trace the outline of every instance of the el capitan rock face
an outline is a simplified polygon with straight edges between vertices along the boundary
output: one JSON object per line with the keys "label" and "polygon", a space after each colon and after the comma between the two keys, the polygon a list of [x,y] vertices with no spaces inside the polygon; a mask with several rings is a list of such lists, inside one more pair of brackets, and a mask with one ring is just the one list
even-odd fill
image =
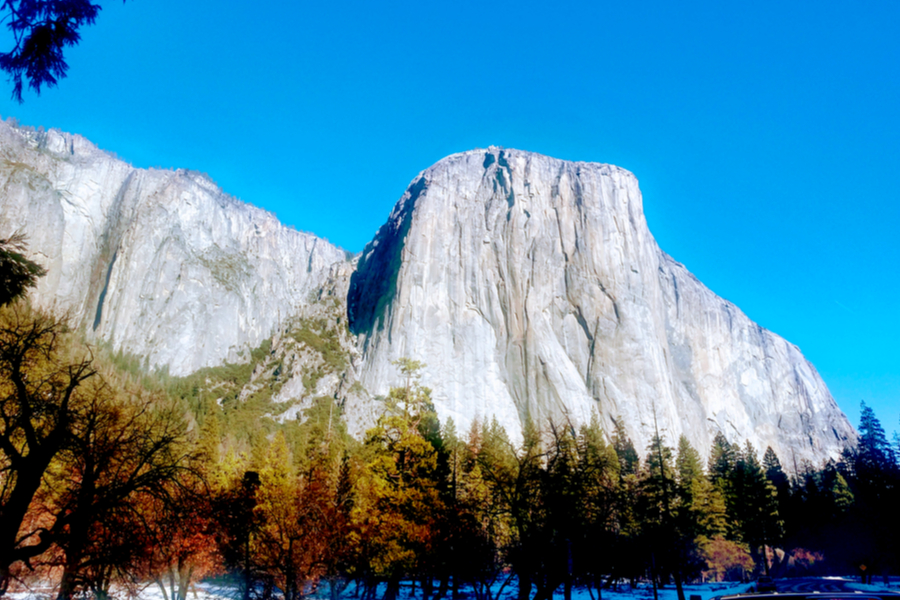
{"label": "el capitan rock face", "polygon": [[[637,181],[631,173],[609,165],[567,162],[520,151],[489,148],[450,156],[418,175],[354,266],[340,249],[315,236],[284,227],[271,214],[226,196],[208,178],[192,172],[136,169],[104,153],[79,136],[21,131],[0,123],[0,225],[27,232],[32,256],[49,270],[33,297],[42,306],[68,312],[85,333],[180,374],[241,357],[267,337],[285,335],[288,323],[323,313],[313,305],[326,297],[336,328],[345,309],[353,335],[340,337],[347,350],[346,372],[323,377],[314,391],[288,379],[279,395],[336,394],[344,400],[357,434],[375,418],[373,395],[384,393],[400,379],[391,361],[405,355],[427,363],[422,382],[431,387],[441,420],[452,417],[461,432],[476,418],[497,418],[516,437],[525,418],[581,421],[598,411],[607,430],[619,415],[641,453],[657,424],[671,445],[683,432],[702,453],[720,429],[731,441],[749,440],[759,451],[771,444],[787,466],[835,455],[855,434],[816,372],[795,346],[750,321],[738,308],[715,295],[657,246],[645,223]],[[305,353],[296,354],[294,378],[302,377]]]}
{"label": "el capitan rock face", "polygon": [[361,381],[371,391],[383,393],[396,376],[391,361],[409,355],[425,362],[424,384],[430,386],[441,418],[453,417],[458,429],[465,432],[472,419],[496,417],[510,432],[518,433],[525,419],[582,422],[597,410],[608,432],[621,415],[640,452],[647,446],[656,424],[671,444],[684,433],[696,448],[708,449],[717,430],[733,440],[748,440],[760,451],[770,444],[786,463],[832,455],[855,434],[811,364],[790,343],[750,321],[737,307],[713,294],[682,266],[660,250],[645,223],[637,178],[615,166],[562,161],[526,152],[493,148],[449,156],[418,176],[393,210],[389,220],[363,252],[349,290],[348,311],[363,354]]}

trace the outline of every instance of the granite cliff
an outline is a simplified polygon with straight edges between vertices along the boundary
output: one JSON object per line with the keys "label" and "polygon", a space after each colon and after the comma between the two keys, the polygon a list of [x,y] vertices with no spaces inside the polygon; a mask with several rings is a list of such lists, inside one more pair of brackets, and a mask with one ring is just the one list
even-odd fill
{"label": "granite cliff", "polygon": [[246,360],[248,350],[270,339],[272,358],[258,368],[281,378],[275,400],[300,405],[317,395],[332,395],[344,401],[354,431],[361,432],[377,414],[373,399],[399,380],[392,361],[406,355],[427,363],[422,382],[431,387],[439,416],[465,431],[474,418],[496,418],[516,437],[525,418],[581,421],[597,410],[607,428],[620,416],[639,450],[645,447],[656,424],[672,444],[683,433],[704,453],[717,430],[736,442],[750,441],[758,450],[771,445],[789,466],[834,455],[856,435],[815,370],[795,346],[750,321],[737,307],[715,295],[657,246],[645,222],[637,179],[629,172],[609,165],[567,162],[525,152],[492,148],[449,156],[415,178],[383,226],[355,262],[326,240],[282,226],[273,215],[227,196],[209,178],[193,172],[135,169],[75,135],[17,129],[0,123],[0,226],[26,231],[33,256],[50,271],[32,297],[38,304],[67,313],[88,336],[145,358],[147,365],[182,374],[226,361]]}
{"label": "granite cliff", "polygon": [[646,447],[657,425],[672,444],[684,433],[696,448],[707,449],[717,431],[762,450],[771,445],[787,463],[833,455],[855,434],[816,371],[795,346],[749,320],[737,307],[714,294],[658,247],[645,222],[637,179],[629,172],[610,165],[568,162],[520,151],[493,148],[452,155],[420,174],[397,204],[388,221],[363,252],[349,289],[349,316],[363,355],[359,377],[366,388],[382,393],[393,374],[392,359],[411,355],[427,363],[423,381],[432,388],[439,413],[465,431],[473,418],[494,416],[515,435],[525,419],[582,422],[598,410],[608,432],[620,416],[640,450]]}
{"label": "granite cliff", "polygon": [[83,138],[52,130],[41,133],[0,126],[0,224],[27,232],[33,255],[48,271],[33,296],[38,304],[68,314],[78,326],[115,347],[145,357],[150,367],[166,366],[174,374],[185,374],[202,367],[240,359],[244,352],[272,335],[272,331],[322,286],[332,264],[345,260],[345,252],[318,237],[285,227],[270,213],[228,197],[207,177],[196,172],[136,169],[102,151]]}

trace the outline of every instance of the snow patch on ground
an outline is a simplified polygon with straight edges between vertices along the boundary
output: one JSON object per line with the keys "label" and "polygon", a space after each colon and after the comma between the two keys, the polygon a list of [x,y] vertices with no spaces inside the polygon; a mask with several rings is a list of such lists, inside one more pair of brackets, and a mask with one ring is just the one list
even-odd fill
{"label": "snow patch on ground", "polygon": [[[593,598],[586,588],[573,588],[572,600],[653,600],[653,588],[648,584],[640,584],[633,588],[628,585],[620,585],[616,591],[604,589],[599,599],[595,590]],[[752,584],[730,582],[684,585],[685,597],[690,600],[710,600],[718,596],[745,593],[751,589]],[[202,582],[188,594],[188,600],[237,600],[240,595],[237,586],[213,582]],[[29,591],[9,593],[5,596],[9,600],[55,600],[54,590],[36,588]],[[146,585],[138,591],[137,600],[167,600],[155,583]],[[413,600],[421,597],[421,588],[407,583],[401,587],[400,600]],[[658,600],[677,600],[677,592],[673,585],[658,590]],[[311,591],[306,597],[317,600],[326,600],[329,596],[327,586],[322,586],[317,590]],[[514,585],[505,587],[499,600],[514,600],[519,592]],[[475,596],[471,589],[461,588],[461,600],[474,600]],[[345,600],[352,600],[356,598],[355,589],[352,584],[341,598]],[[116,590],[112,595],[116,598],[124,600],[130,596],[123,590]],[[562,587],[554,595],[554,599],[563,599]],[[872,586],[861,586],[868,591],[872,591]],[[385,591],[380,588],[378,598]]]}

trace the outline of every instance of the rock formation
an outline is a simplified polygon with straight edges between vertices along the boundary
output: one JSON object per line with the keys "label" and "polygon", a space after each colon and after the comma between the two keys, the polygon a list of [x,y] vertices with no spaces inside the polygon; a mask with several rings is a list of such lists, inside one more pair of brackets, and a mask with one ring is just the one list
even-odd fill
{"label": "rock formation", "polygon": [[494,416],[515,435],[525,419],[582,422],[597,410],[608,431],[620,416],[641,453],[657,427],[672,446],[683,433],[697,449],[707,450],[717,430],[741,444],[746,438],[760,451],[771,445],[787,463],[833,455],[855,434],[815,370],[795,346],[750,321],[737,307],[715,295],[657,246],[645,222],[637,179],[629,172],[610,165],[568,162],[520,151],[491,148],[450,156],[417,176],[386,222],[363,252],[349,291],[349,316],[363,352],[361,380],[367,389],[381,393],[395,376],[391,360],[409,355],[427,363],[423,382],[431,387],[441,418],[453,417],[458,429],[464,432],[473,418]]}
{"label": "rock formation", "polygon": [[399,381],[392,361],[405,355],[427,363],[422,382],[431,387],[440,419],[452,418],[461,432],[476,418],[497,418],[516,438],[525,419],[581,422],[597,411],[607,429],[620,417],[641,454],[656,427],[672,445],[682,433],[703,453],[718,430],[737,443],[748,439],[759,451],[771,445],[788,466],[835,455],[855,434],[815,370],[795,346],[750,321],[737,307],[715,295],[657,246],[645,223],[637,180],[630,172],[609,165],[567,162],[519,151],[493,148],[449,156],[415,178],[384,225],[354,264],[340,249],[319,238],[283,226],[271,214],[226,196],[208,177],[193,172],[135,169],[77,136],[0,126],[0,230],[25,230],[33,257],[50,271],[32,297],[41,305],[67,313],[86,334],[178,374],[247,357],[248,350],[271,338],[272,358],[262,361],[253,381],[264,375],[278,378],[276,402],[296,402],[324,393],[342,399],[358,434],[377,414],[372,398]]}
{"label": "rock formation", "polygon": [[40,304],[69,314],[76,324],[118,349],[146,357],[149,366],[167,366],[172,374],[185,374],[202,367],[240,359],[244,351],[272,335],[273,330],[320,288],[332,264],[346,259],[343,251],[318,237],[285,227],[272,214],[226,196],[209,178],[196,172],[136,169],[102,151],[79,136],[57,132],[36,133],[0,125],[0,223],[10,230],[20,228],[27,232],[34,258],[49,270],[33,297]]}

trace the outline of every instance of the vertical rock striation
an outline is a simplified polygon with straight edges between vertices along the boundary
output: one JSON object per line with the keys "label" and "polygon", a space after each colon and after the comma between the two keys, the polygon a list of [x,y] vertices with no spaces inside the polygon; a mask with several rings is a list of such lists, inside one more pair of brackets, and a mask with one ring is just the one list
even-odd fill
{"label": "vertical rock striation", "polygon": [[750,321],[737,307],[712,293],[678,263],[660,250],[646,226],[637,179],[625,170],[608,165],[562,161],[530,153],[493,148],[452,155],[418,175],[361,257],[348,294],[348,314],[362,351],[361,380],[368,390],[382,394],[397,376],[391,361],[405,355],[425,361],[424,381],[430,387],[442,420],[451,416],[463,432],[474,418],[495,418],[517,436],[525,419],[585,422],[596,409],[609,429],[620,416],[641,452],[657,425],[671,445],[683,434],[704,453],[719,430],[738,443],[746,439],[762,451],[770,444],[786,462],[834,456],[855,434],[815,370],[795,346]]}

